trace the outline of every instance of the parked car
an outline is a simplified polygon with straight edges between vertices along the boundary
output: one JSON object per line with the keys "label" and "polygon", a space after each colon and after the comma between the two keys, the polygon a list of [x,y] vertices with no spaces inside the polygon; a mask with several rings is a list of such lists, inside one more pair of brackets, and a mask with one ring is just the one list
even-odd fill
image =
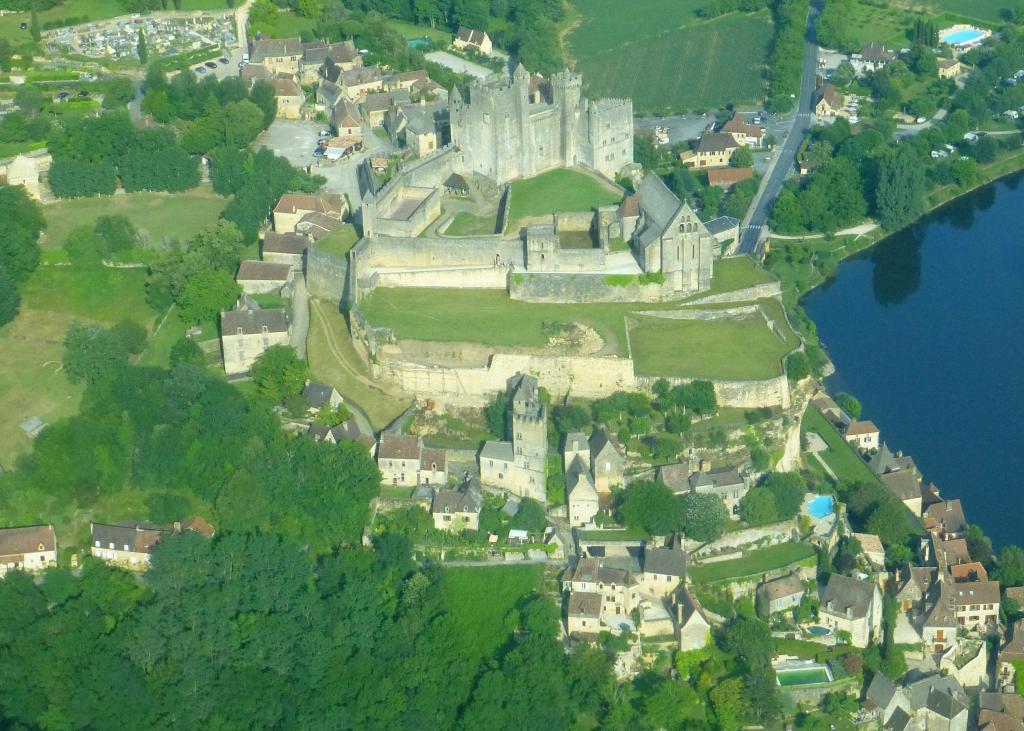
{"label": "parked car", "polygon": [[20,29],[23,30],[27,30],[28,26],[28,24],[24,22],[20,23]]}
{"label": "parked car", "polygon": [[328,138],[332,135],[330,130],[323,129],[319,131],[319,136],[323,138]]}
{"label": "parked car", "polygon": [[204,64],[207,68],[212,69],[216,69],[217,65],[214,61],[208,61]]}
{"label": "parked car", "polygon": [[218,59],[220,64],[225,65],[229,64],[229,59],[226,57],[222,57]]}
{"label": "parked car", "polygon": [[77,96],[82,98],[89,97],[90,93],[86,90],[82,90],[78,92]]}
{"label": "parked car", "polygon": [[68,97],[69,96],[70,96],[69,92],[60,92],[54,97],[58,101],[62,101]]}
{"label": "parked car", "polygon": [[323,157],[325,154],[324,148],[318,147],[312,153],[313,157],[318,157],[316,158]]}
{"label": "parked car", "polygon": [[205,74],[206,72],[206,68],[202,66],[200,66],[195,68],[195,72],[198,74]]}

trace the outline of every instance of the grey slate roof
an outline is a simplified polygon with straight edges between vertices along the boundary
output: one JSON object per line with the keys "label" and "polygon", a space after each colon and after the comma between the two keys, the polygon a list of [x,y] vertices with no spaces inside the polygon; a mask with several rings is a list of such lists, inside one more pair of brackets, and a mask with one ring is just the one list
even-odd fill
{"label": "grey slate roof", "polygon": [[289,56],[300,56],[303,52],[303,45],[300,38],[294,38],[253,40],[251,47],[251,63],[261,63],[264,59]]}
{"label": "grey slate roof", "polygon": [[957,533],[966,529],[967,523],[960,498],[936,503],[929,506],[925,512],[925,516],[934,520],[948,533]]}
{"label": "grey slate roof", "polygon": [[785,576],[769,581],[762,585],[762,590],[765,596],[769,601],[773,601],[782,598],[804,593],[804,587],[798,576],[790,574]]}
{"label": "grey slate roof", "polygon": [[712,469],[706,472],[697,472],[690,476],[690,486],[698,490],[703,487],[711,487],[722,488],[736,486],[742,486],[745,484],[735,467],[724,467]]}
{"label": "grey slate roof", "polygon": [[868,462],[869,466],[874,473],[879,476],[885,473],[905,469],[917,473],[916,465],[911,457],[906,455],[902,456],[897,456],[890,450],[884,441],[881,446]]}
{"label": "grey slate roof", "polygon": [[920,485],[915,475],[907,470],[900,470],[900,471],[883,474],[879,478],[888,491],[902,501],[917,499],[921,497]]}
{"label": "grey slate roof", "polygon": [[821,610],[836,614],[846,614],[847,610],[852,610],[852,618],[861,618],[867,616],[876,586],[873,582],[857,580],[837,573],[832,573],[821,597]]}
{"label": "grey slate roof", "polygon": [[588,449],[588,443],[586,435],[580,432],[571,432],[566,435],[564,451],[567,452],[580,451],[584,451]]}
{"label": "grey slate roof", "polygon": [[114,545],[114,550],[122,551],[126,550],[139,553],[151,553],[152,549],[163,535],[171,532],[160,527],[138,522],[126,522],[112,525],[93,523],[91,527],[92,546],[96,546],[99,541],[99,548],[109,548],[110,543]]}
{"label": "grey slate roof", "polygon": [[704,223],[705,227],[711,235],[716,235],[737,227],[740,223],[739,219],[727,216],[721,216]]}
{"label": "grey slate roof", "polygon": [[676,493],[689,491],[689,480],[690,472],[689,465],[684,463],[676,463],[678,464],[664,465],[658,468],[658,475],[662,482]]}
{"label": "grey slate roof", "polygon": [[567,496],[571,497],[579,489],[588,490],[596,495],[596,486],[590,471],[581,456],[577,455],[566,472],[565,480],[566,478]]}
{"label": "grey slate roof", "polygon": [[419,460],[421,455],[421,443],[419,437],[408,435],[381,434],[378,452],[378,459]]}
{"label": "grey slate roof", "polygon": [[265,330],[270,333],[284,333],[288,331],[287,316],[285,309],[250,310],[232,310],[221,313],[221,328],[222,336],[260,334]]}
{"label": "grey slate roof", "polygon": [[521,504],[521,498],[513,495],[509,495],[505,503],[501,509],[501,511],[510,517],[514,517],[518,514]]}
{"label": "grey slate roof", "polygon": [[311,407],[316,408],[320,408],[328,403],[335,390],[331,385],[311,381],[305,385],[302,395]]}
{"label": "grey slate roof", "polygon": [[909,714],[902,708],[896,707],[884,727],[888,731],[903,731],[908,728],[912,720]]}
{"label": "grey slate roof", "polygon": [[966,706],[949,693],[939,689],[933,688],[928,695],[926,702],[926,706],[931,712],[935,713],[943,718],[952,719],[958,716],[966,710]]}
{"label": "grey slate roof", "polygon": [[899,691],[892,681],[883,672],[876,672],[867,690],[865,697],[865,701],[874,705],[881,709],[885,709]]}
{"label": "grey slate roof", "polygon": [[622,460],[622,453],[616,440],[607,433],[604,429],[599,428],[594,430],[589,440],[590,451],[592,456],[596,459],[601,459],[606,460],[613,457],[620,461]]}
{"label": "grey slate roof", "polygon": [[677,548],[657,548],[645,547],[644,552],[643,568],[645,573],[668,575],[681,578],[685,577],[687,569],[687,557],[685,551]]}
{"label": "grey slate roof", "polygon": [[699,140],[696,149],[697,152],[722,152],[739,147],[739,145],[731,134],[719,132],[704,133]]}
{"label": "grey slate roof", "polygon": [[469,186],[466,180],[462,175],[453,172],[444,182],[444,187],[449,189],[469,192]]}
{"label": "grey slate roof", "polygon": [[652,222],[662,231],[679,209],[681,203],[679,199],[664,183],[659,176],[653,173],[648,173],[641,182],[637,190],[641,209],[647,218],[648,223]]}
{"label": "grey slate roof", "polygon": [[514,386],[513,403],[530,404],[538,402],[538,389],[539,383],[537,377],[527,374],[518,375],[518,380],[513,380]]}
{"label": "grey slate roof", "polygon": [[479,514],[482,508],[483,498],[479,488],[472,484],[465,490],[456,490],[440,489],[435,492],[431,507],[431,513],[475,513]]}
{"label": "grey slate roof", "polygon": [[[916,710],[931,706],[930,701],[933,690],[950,697],[962,704],[966,702],[967,696],[961,684],[952,676],[943,676],[935,674],[925,677],[906,686],[905,692],[912,707]],[[935,705],[939,705],[938,700]]]}
{"label": "grey slate roof", "polygon": [[512,463],[514,458],[513,445],[509,442],[487,441],[481,450],[480,458]]}

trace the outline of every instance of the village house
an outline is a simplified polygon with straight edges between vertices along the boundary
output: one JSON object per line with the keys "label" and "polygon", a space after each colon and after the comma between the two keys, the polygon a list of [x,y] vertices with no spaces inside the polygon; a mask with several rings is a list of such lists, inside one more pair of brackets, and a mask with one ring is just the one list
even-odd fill
{"label": "village house", "polygon": [[273,231],[265,232],[261,248],[261,256],[265,262],[287,265],[293,270],[299,273],[302,269],[305,254],[310,242],[306,236],[292,232],[280,233]]}
{"label": "village house", "polygon": [[12,186],[23,185],[30,198],[40,200],[41,194],[39,159],[19,154],[5,166],[0,166],[0,181]]}
{"label": "village house", "polygon": [[963,627],[968,630],[984,630],[995,627],[999,621],[1000,595],[1000,586],[998,581],[976,581],[956,583],[951,588],[954,605],[954,615],[959,626]]}
{"label": "village house", "polygon": [[838,92],[833,84],[829,83],[825,83],[819,88],[815,108],[815,115],[819,118],[832,118],[845,115],[844,107],[845,101],[843,95]]}
{"label": "village house", "polygon": [[1024,698],[1013,692],[1006,692],[1002,693],[981,691],[978,697],[978,728],[984,731],[1024,731]]}
{"label": "village house", "polygon": [[362,58],[351,39],[329,45],[321,41],[303,44],[303,54],[300,66],[300,80],[302,84],[312,85],[317,83],[319,76],[319,68],[329,59],[343,69],[362,65]]}
{"label": "village house", "polygon": [[732,135],[724,132],[703,133],[693,150],[685,152],[680,155],[680,161],[687,166],[697,168],[727,167],[730,163],[732,155],[740,146]]}
{"label": "village house", "polygon": [[940,79],[954,79],[963,72],[963,64],[957,59],[946,59],[940,58],[937,62],[937,73]]}
{"label": "village house", "polygon": [[880,636],[882,616],[882,598],[877,583],[858,580],[833,572],[821,593],[819,612],[819,617],[823,625],[837,631],[849,632],[853,646],[864,648]]}
{"label": "village house", "polygon": [[430,510],[434,523],[435,529],[451,531],[462,530],[470,530],[475,531],[479,529],[479,519],[483,504],[483,497],[479,484],[475,479],[471,479],[460,489],[446,489],[442,488],[435,490]]}
{"label": "village house", "polygon": [[689,463],[673,463],[675,464],[663,465],[657,468],[657,479],[667,487],[675,494],[679,495],[690,491],[690,479],[691,471]]}
{"label": "village house", "polygon": [[880,432],[877,426],[872,421],[854,421],[845,428],[844,437],[855,449],[862,451],[870,451],[878,448]]}
{"label": "village house", "polygon": [[240,76],[243,81],[247,89],[251,90],[257,81],[264,81],[271,83],[275,75],[272,71],[262,64],[256,63],[247,63],[240,71]]}
{"label": "village house", "polygon": [[584,527],[592,525],[595,517],[601,508],[598,493],[589,469],[581,456],[576,456],[565,472],[566,494],[569,519],[570,525],[574,527]]}
{"label": "village house", "polygon": [[362,121],[355,104],[346,99],[341,99],[333,106],[332,119],[337,137],[352,137],[361,139],[363,135]]}
{"label": "village house", "polygon": [[752,179],[753,175],[753,168],[747,168],[727,167],[708,170],[707,173],[709,185],[728,191],[735,187],[735,185],[745,180]]}
{"label": "village house", "polygon": [[574,591],[569,594],[567,609],[566,631],[569,636],[582,638],[595,637],[603,630],[601,621],[602,595],[596,592],[580,591]]}
{"label": "village house", "polygon": [[842,432],[854,420],[829,396],[825,392],[819,391],[812,399],[810,403],[838,430]]}
{"label": "village house", "polygon": [[287,119],[298,119],[302,118],[301,108],[305,102],[305,94],[301,87],[294,77],[290,75],[278,73],[272,81],[277,105],[276,117]]}
{"label": "village house", "polygon": [[641,585],[646,592],[655,597],[662,598],[670,596],[681,582],[685,581],[687,569],[687,556],[681,541],[678,537],[673,537],[667,547],[661,547],[653,546],[649,543],[645,544],[643,554],[643,568],[640,578]]}
{"label": "village house", "polygon": [[749,490],[749,486],[745,480],[734,467],[721,467],[703,471],[694,472],[689,479],[689,484],[692,491],[699,494],[713,494],[719,496],[723,501],[732,520],[739,520],[739,503]]}
{"label": "village house", "polygon": [[547,452],[547,408],[540,399],[538,379],[531,375],[517,374],[508,380],[507,389],[512,396],[509,411],[511,442],[488,441],[484,445],[479,456],[481,482],[485,484],[507,490],[522,497],[529,497],[544,502],[546,498],[545,475],[545,463]]}
{"label": "village house", "polygon": [[858,76],[867,72],[874,73],[885,67],[896,58],[895,52],[886,49],[882,43],[873,42],[864,46],[859,54],[851,54],[850,62]]}
{"label": "village house", "polygon": [[486,55],[491,54],[493,47],[492,40],[486,32],[460,26],[457,33],[453,38],[452,45],[456,49],[465,51],[468,50],[477,52]]}
{"label": "village house", "polygon": [[[600,612],[603,619],[612,616],[627,619],[631,611],[639,606],[641,596],[637,579],[629,570],[605,565],[599,558],[581,558],[571,576],[568,580],[563,581],[563,588],[573,595],[579,592],[588,592],[597,593],[601,598]],[[617,623],[609,623],[613,627],[618,627]]]}
{"label": "village house", "polygon": [[685,586],[679,586],[673,596],[677,631],[679,643],[679,650],[683,652],[701,649],[707,646],[711,635],[711,625],[697,599],[688,590]]}
{"label": "village house", "polygon": [[910,613],[922,610],[924,606],[924,600],[932,584],[936,579],[937,570],[933,567],[916,567],[904,566],[899,571],[897,577],[897,590],[895,596],[899,606],[899,610],[904,613]]}
{"label": "village house", "polygon": [[932,731],[968,731],[968,698],[963,688],[955,678],[941,675],[931,675],[906,685],[905,693],[919,727]]}
{"label": "village house", "polygon": [[984,565],[976,561],[967,562],[954,564],[949,567],[949,572],[955,583],[956,582],[988,581],[988,575]]}
{"label": "village house", "polygon": [[912,457],[905,455],[900,451],[893,453],[884,441],[878,449],[872,456],[868,463],[869,467],[876,476],[891,472],[902,470],[909,470],[920,478],[920,474]]}
{"label": "village house", "polygon": [[722,127],[720,131],[732,135],[738,145],[756,148],[762,147],[764,138],[764,130],[760,127],[756,125],[748,123],[742,115],[737,112]]}
{"label": "village house", "polygon": [[382,434],[378,445],[377,460],[383,483],[395,486],[410,487],[418,485],[444,486],[447,482],[447,453],[444,449],[425,448],[421,436]]}
{"label": "village house", "polygon": [[136,522],[129,522],[113,525],[91,523],[91,555],[113,565],[134,570],[144,570],[148,568],[152,551],[161,538],[171,532],[167,529]]}
{"label": "village house", "polygon": [[909,720],[909,715],[913,712],[910,703],[903,690],[899,688],[882,672],[876,672],[866,692],[862,708],[870,718],[876,719],[888,730],[890,721],[898,711]]}
{"label": "village house", "polygon": [[348,99],[354,102],[362,101],[368,93],[384,91],[388,82],[379,66],[370,67],[355,67],[341,72],[339,83]]}
{"label": "village house", "polygon": [[309,424],[308,433],[315,441],[323,441],[333,444],[338,444],[346,441],[359,443],[365,447],[372,457],[376,457],[377,442],[371,433],[363,429],[354,417],[332,427],[316,424]]}
{"label": "village house", "polygon": [[344,198],[340,195],[328,194],[312,195],[308,194],[288,193],[280,197],[273,211],[273,227],[275,233],[286,233],[296,231],[296,226],[305,215],[316,212],[329,216],[338,220],[342,220],[347,212],[347,205]]}
{"label": "village house", "polygon": [[389,109],[385,118],[385,126],[393,140],[413,151],[416,156],[421,157],[429,154],[438,149],[440,141],[438,129],[447,114],[447,107],[442,103],[427,104],[403,104]]}
{"label": "village house", "polygon": [[791,609],[800,605],[805,591],[803,584],[796,574],[791,574],[765,582],[758,587],[757,596],[760,605],[766,614],[773,614]]}
{"label": "village house", "polygon": [[335,409],[344,403],[344,400],[338,391],[331,385],[307,380],[302,392],[302,396],[306,401],[309,407],[310,414],[314,415],[324,408]]}
{"label": "village house", "polygon": [[590,462],[591,468],[598,493],[603,497],[610,496],[612,488],[623,486],[624,478],[625,455],[616,437],[603,429],[598,428],[593,431],[589,440]]}
{"label": "village house", "polygon": [[860,542],[861,552],[871,565],[872,568],[878,571],[884,570],[885,566],[885,550],[879,537],[873,534],[857,533],[853,533],[852,538]]}
{"label": "village house", "polygon": [[283,39],[269,39],[251,40],[250,45],[250,64],[260,64],[274,74],[283,73],[295,75],[299,73],[299,68],[303,53],[303,44],[299,38],[287,38]]}
{"label": "village house", "polygon": [[903,470],[884,474],[879,478],[885,488],[896,497],[916,516],[921,515],[922,497],[920,483],[915,475],[908,471]]}
{"label": "village house", "polygon": [[950,590],[951,583],[943,579],[939,579],[931,586],[925,600],[930,607],[922,625],[922,643],[926,652],[939,654],[943,653],[957,641],[958,623],[954,613],[953,597]]}
{"label": "village house", "polygon": [[958,537],[967,529],[967,523],[960,498],[934,503],[926,508],[923,513],[923,517],[926,530],[930,531],[938,531],[942,538],[947,540]]}
{"label": "village house", "polygon": [[57,543],[53,525],[42,525],[6,528],[0,529],[0,580],[10,571],[17,570],[29,572],[37,572],[57,565]]}
{"label": "village house", "polygon": [[285,309],[256,309],[243,308],[221,312],[221,339],[225,372],[228,376],[248,372],[252,365],[261,354],[274,345],[288,345],[290,341],[288,318]]}
{"label": "village house", "polygon": [[362,112],[370,127],[380,127],[385,125],[385,119],[389,110],[398,105],[411,105],[411,97],[408,91],[402,90],[393,90],[366,94],[361,103]]}
{"label": "village house", "polygon": [[273,292],[279,290],[291,281],[293,269],[290,264],[253,260],[247,260],[240,263],[236,277],[236,281],[246,294],[260,294]]}

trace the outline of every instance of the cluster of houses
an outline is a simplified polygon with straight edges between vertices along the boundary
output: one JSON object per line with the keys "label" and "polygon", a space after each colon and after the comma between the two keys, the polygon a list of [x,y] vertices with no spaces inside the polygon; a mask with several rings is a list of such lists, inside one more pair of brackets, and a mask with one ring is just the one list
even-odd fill
{"label": "cluster of houses", "polygon": [[251,295],[270,294],[290,295],[294,278],[303,276],[304,259],[308,248],[340,228],[347,213],[347,204],[343,196],[327,194],[316,195],[289,193],[281,197],[274,208],[271,229],[265,233],[261,247],[261,259],[242,261],[235,278],[244,293],[235,308],[221,313],[221,341],[225,371],[229,375],[246,373],[258,357],[271,346],[288,344],[290,340],[290,325],[288,311],[284,308],[261,308]]}
{"label": "cluster of houses", "polygon": [[757,124],[750,122],[741,113],[737,112],[716,130],[710,128],[701,135],[692,148],[681,153],[678,159],[685,165],[695,169],[707,171],[708,184],[729,191],[738,183],[753,177],[753,168],[731,166],[733,155],[741,148],[761,149],[765,147],[765,130]]}
{"label": "cluster of houses", "polygon": [[[163,536],[174,533],[190,532],[209,537],[214,536],[214,529],[206,520],[197,516],[182,523],[178,521],[171,526],[157,526],[134,521],[129,521],[113,524],[92,523],[90,550],[92,556],[112,565],[135,571],[144,571],[149,567],[152,551]],[[53,524],[0,528],[0,580],[10,571],[18,570],[30,573],[36,573],[58,565],[58,544]],[[72,567],[77,566],[77,554],[71,557]]]}
{"label": "cluster of houses", "polygon": [[[328,44],[322,41],[303,42],[298,38],[253,40],[251,44],[249,62],[241,70],[242,77],[251,85],[260,79],[274,85],[278,103],[278,117],[297,119],[314,112],[325,112],[335,134],[320,147],[321,153],[328,160],[339,159],[361,149],[364,137],[374,127],[384,127],[396,143],[402,144],[418,156],[429,154],[442,145],[441,132],[447,113],[447,91],[431,79],[425,70],[395,72],[379,66],[364,66],[362,55],[351,41]],[[308,104],[303,86],[315,86],[315,104]]]}

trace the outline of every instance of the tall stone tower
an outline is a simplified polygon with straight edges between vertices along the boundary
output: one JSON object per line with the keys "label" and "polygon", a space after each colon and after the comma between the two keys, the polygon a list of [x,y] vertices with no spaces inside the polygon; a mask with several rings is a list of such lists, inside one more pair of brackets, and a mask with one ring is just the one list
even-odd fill
{"label": "tall stone tower", "polygon": [[560,126],[561,130],[560,149],[560,157],[564,165],[574,165],[580,162],[578,158],[579,142],[579,124],[581,109],[581,91],[582,81],[581,76],[568,70],[564,70],[553,75],[551,79],[552,96],[554,105],[560,112]]}
{"label": "tall stone tower", "polygon": [[530,375],[518,375],[509,380],[513,388],[511,408],[511,436],[516,460],[522,459],[535,463],[528,466],[531,469],[543,469],[543,464],[547,451],[546,407],[541,403],[538,379]]}

